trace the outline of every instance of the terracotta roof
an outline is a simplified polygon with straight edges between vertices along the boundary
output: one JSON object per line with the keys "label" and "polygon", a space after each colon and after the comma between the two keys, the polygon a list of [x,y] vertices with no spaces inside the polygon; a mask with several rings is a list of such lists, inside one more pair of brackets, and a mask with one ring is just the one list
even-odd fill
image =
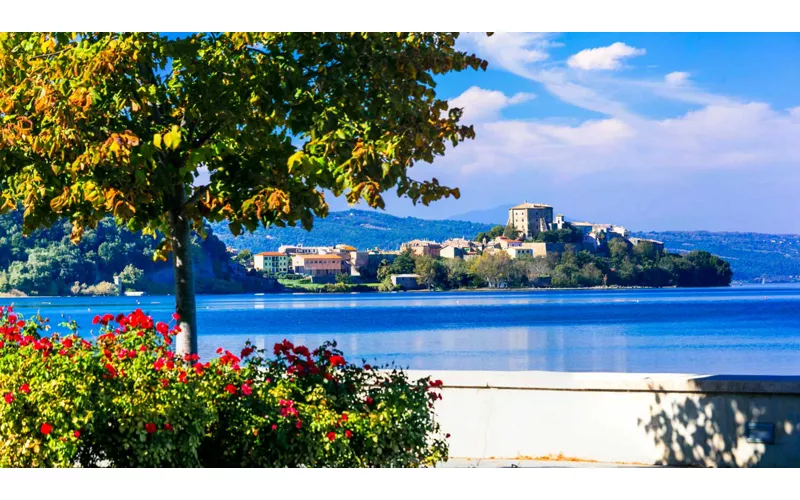
{"label": "terracotta roof", "polygon": [[316,254],[299,254],[296,256],[306,259],[317,259],[338,260],[343,260],[341,256],[336,255]]}
{"label": "terracotta roof", "polygon": [[278,252],[261,252],[255,255],[266,256],[288,256],[284,253]]}

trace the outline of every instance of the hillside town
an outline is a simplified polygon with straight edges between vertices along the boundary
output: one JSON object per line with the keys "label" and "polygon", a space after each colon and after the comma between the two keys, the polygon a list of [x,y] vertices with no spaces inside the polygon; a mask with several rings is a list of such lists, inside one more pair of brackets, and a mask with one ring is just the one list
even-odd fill
{"label": "hillside town", "polygon": [[[545,204],[524,202],[509,209],[506,227],[498,226],[489,233],[482,233],[475,238],[464,236],[439,242],[417,239],[403,243],[399,249],[358,249],[345,243],[325,246],[281,245],[277,251],[264,251],[252,254],[252,268],[270,276],[297,275],[309,278],[314,283],[331,283],[344,276],[354,282],[374,280],[381,265],[390,264],[402,253],[441,259],[460,259],[467,262],[484,255],[506,254],[510,259],[528,258],[532,259],[583,251],[595,254],[607,253],[608,243],[618,238],[631,247],[646,244],[660,254],[664,248],[661,241],[630,237],[630,232],[622,225],[567,221],[563,214],[554,214],[553,207]],[[409,274],[390,274],[391,284],[407,289],[418,288],[419,275]]]}

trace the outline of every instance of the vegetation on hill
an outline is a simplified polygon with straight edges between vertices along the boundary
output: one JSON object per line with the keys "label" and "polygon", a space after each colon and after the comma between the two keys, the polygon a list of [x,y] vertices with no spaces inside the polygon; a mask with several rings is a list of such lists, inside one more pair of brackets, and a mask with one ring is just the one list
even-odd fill
{"label": "vegetation on hill", "polygon": [[[171,261],[153,261],[153,255],[160,241],[160,237],[155,238],[134,233],[118,225],[110,218],[102,219],[95,230],[87,230],[80,242],[74,245],[70,240],[72,225],[67,221],[61,221],[46,229],[40,229],[27,236],[22,235],[22,216],[19,210],[0,216],[0,293],[15,290],[31,295],[107,295],[117,293],[113,283],[115,275],[119,275],[127,288],[152,293],[174,293]],[[202,239],[195,235],[191,241],[195,249],[193,258],[198,290],[202,293],[231,293],[247,291],[264,291],[268,285],[259,276],[247,277],[242,267],[232,262],[223,243],[209,229],[207,239]]]}
{"label": "vegetation on hill", "polygon": [[224,222],[212,223],[211,226],[218,238],[228,246],[239,250],[248,249],[254,252],[277,250],[280,245],[301,243],[306,246],[321,245],[349,244],[361,249],[381,248],[386,249],[397,249],[404,242],[414,239],[426,239],[438,241],[456,237],[470,237],[479,232],[491,229],[490,225],[462,221],[440,220],[428,220],[410,217],[403,218],[376,211],[350,210],[338,212],[332,212],[325,218],[319,218],[314,221],[314,228],[310,232],[298,227],[283,227],[259,228],[252,233],[245,233],[235,237]]}
{"label": "vegetation on hill", "polygon": [[684,254],[694,250],[704,250],[719,256],[730,262],[734,272],[734,279],[738,281],[751,282],[761,282],[762,279],[768,282],[783,282],[800,281],[800,235],[727,232],[685,231],[670,231],[666,232],[641,232],[633,235],[663,241],[668,251]]}
{"label": "vegetation on hill", "polygon": [[[614,239],[609,243],[607,255],[597,255],[584,251],[576,252],[569,245],[563,253],[534,258],[528,257],[512,259],[504,252],[486,253],[468,262],[458,259],[443,259],[426,256],[414,256],[408,252],[401,255],[391,263],[385,261],[377,273],[384,289],[394,289],[388,277],[393,274],[415,273],[419,275],[418,283],[427,288],[445,289],[506,286],[511,288],[545,284],[555,287],[625,286],[686,287],[726,286],[730,284],[732,274],[729,263],[705,251],[694,251],[682,256],[658,251],[650,242],[633,246],[621,239]],[[549,283],[542,280],[549,277]]]}

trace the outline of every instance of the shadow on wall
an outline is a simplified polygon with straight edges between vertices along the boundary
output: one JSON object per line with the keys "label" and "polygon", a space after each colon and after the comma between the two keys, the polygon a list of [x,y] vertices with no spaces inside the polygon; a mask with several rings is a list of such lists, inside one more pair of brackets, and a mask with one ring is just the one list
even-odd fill
{"label": "shadow on wall", "polygon": [[662,456],[659,465],[714,467],[800,467],[800,395],[763,392],[743,393],[732,387],[730,391],[718,390],[722,385],[747,383],[742,377],[733,382],[725,376],[700,378],[693,380],[698,392],[667,392],[663,386],[653,386],[654,400],[649,409],[649,418],[639,419],[639,424],[652,439]]}

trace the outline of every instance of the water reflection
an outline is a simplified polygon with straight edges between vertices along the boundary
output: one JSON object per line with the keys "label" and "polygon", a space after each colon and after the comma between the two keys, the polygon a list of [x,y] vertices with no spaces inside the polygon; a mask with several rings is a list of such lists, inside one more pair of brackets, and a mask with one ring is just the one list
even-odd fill
{"label": "water reflection", "polygon": [[[421,369],[540,370],[569,371],[704,372],[755,374],[798,374],[800,362],[800,286],[690,290],[646,290],[461,293],[420,293],[345,295],[207,296],[197,298],[201,356],[210,358],[219,345],[237,352],[247,338],[271,352],[272,344],[286,338],[312,347],[333,338],[352,359],[364,358],[385,363],[394,360],[401,365]],[[173,306],[171,297],[96,297],[6,299],[25,315],[39,312],[56,324],[64,319],[76,319],[87,337],[92,335],[91,318],[98,313],[128,311],[139,306],[160,321],[169,321]]]}

